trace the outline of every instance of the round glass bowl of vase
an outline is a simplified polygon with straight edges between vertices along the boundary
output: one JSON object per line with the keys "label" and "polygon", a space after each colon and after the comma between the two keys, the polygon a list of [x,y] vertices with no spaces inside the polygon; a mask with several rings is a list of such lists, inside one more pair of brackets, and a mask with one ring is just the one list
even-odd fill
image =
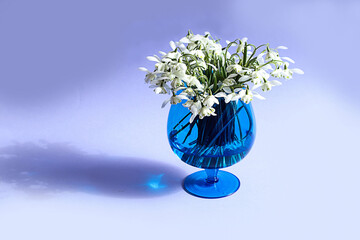
{"label": "round glass bowl of vase", "polygon": [[295,63],[290,57],[279,57],[279,50],[288,49],[283,46],[271,49],[268,43],[258,46],[248,43],[247,38],[237,39],[233,41],[226,41],[226,46],[222,46],[219,39],[214,39],[207,31],[204,35],[189,33],[177,42],[170,41],[171,52],[159,52],[160,56],[154,55],[146,58],[155,62],[155,71],[150,71],[143,67],[138,68],[146,73],[145,82],[149,84],[156,94],[170,94],[170,98],[164,101],[162,108],[170,102],[171,106],[168,118],[167,133],[170,145],[175,154],[184,162],[190,165],[204,170],[196,172],[186,177],[183,183],[184,189],[189,193],[196,196],[206,198],[218,198],[230,195],[238,190],[240,182],[236,176],[230,173],[219,169],[229,167],[240,161],[248,154],[254,143],[256,124],[251,102],[253,98],[264,99],[261,95],[254,90],[258,88],[264,91],[269,91],[275,86],[281,85],[280,81],[269,78],[290,79],[294,73],[303,74],[303,71],[297,68],[289,68],[290,63]]}

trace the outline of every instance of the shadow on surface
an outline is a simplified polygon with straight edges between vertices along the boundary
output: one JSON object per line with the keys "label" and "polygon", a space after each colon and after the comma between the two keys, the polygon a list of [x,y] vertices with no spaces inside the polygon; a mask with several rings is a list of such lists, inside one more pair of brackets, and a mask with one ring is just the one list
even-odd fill
{"label": "shadow on surface", "polygon": [[91,155],[85,153],[65,144],[47,144],[38,145],[31,143],[25,144],[16,144],[8,147],[0,148],[0,182],[10,183],[13,187],[32,193],[82,192],[93,194],[110,196],[114,197],[141,198],[146,198],[166,195],[181,190],[181,183],[186,173],[170,165],[145,159],[122,157],[114,157],[103,155]]}

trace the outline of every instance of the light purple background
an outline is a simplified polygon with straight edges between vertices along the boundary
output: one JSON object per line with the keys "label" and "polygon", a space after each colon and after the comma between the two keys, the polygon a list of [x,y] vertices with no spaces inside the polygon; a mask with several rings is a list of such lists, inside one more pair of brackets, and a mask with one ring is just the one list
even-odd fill
{"label": "light purple background", "polygon": [[[358,92],[359,85],[359,45],[360,1],[237,1],[233,0],[213,1],[178,1],[50,0],[0,0],[0,239],[234,239],[359,239],[359,170],[360,166],[359,147],[360,96]],[[183,163],[172,153],[166,138],[166,125],[168,109],[159,109],[164,98],[151,92],[143,82],[144,74],[136,69],[140,66],[152,67],[145,57],[160,50],[169,51],[168,41],[182,38],[189,28],[196,33],[208,31],[226,41],[246,36],[250,42],[258,44],[269,42],[272,46],[285,45],[290,48],[283,53],[297,61],[295,66],[304,70],[305,74],[287,82],[265,95],[266,101],[255,100],[253,104],[257,120],[257,137],[254,147],[245,160],[228,169],[240,178],[242,185],[236,194],[225,199],[207,200],[192,197],[184,192],[180,185],[184,176],[198,170]]]}

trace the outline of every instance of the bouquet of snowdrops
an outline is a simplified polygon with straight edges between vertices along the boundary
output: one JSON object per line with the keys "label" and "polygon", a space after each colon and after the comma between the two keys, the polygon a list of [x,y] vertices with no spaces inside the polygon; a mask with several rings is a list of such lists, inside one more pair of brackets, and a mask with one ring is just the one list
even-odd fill
{"label": "bouquet of snowdrops", "polygon": [[263,91],[269,91],[275,86],[281,85],[281,82],[277,80],[270,80],[270,76],[280,79],[288,79],[292,78],[293,73],[303,74],[303,71],[297,68],[289,68],[289,64],[294,62],[290,57],[280,57],[278,50],[287,49],[284,45],[273,49],[267,44],[256,46],[247,42],[247,38],[237,39],[231,42],[226,40],[227,46],[222,47],[219,39],[215,39],[206,31],[204,35],[194,34],[190,30],[187,35],[179,40],[178,42],[170,41],[171,51],[167,53],[160,51],[161,56],[156,55],[147,57],[148,60],[156,62],[154,71],[150,71],[143,67],[138,68],[146,73],[145,82],[149,84],[156,94],[169,94],[172,96],[164,102],[162,108],[169,102],[176,105],[184,100],[183,106],[189,109],[191,113],[190,123],[197,117],[201,119],[212,115],[216,115],[214,104],[219,104],[219,99],[224,98],[225,103],[240,100],[247,104],[255,98],[264,99],[261,95],[254,90],[259,88]]}

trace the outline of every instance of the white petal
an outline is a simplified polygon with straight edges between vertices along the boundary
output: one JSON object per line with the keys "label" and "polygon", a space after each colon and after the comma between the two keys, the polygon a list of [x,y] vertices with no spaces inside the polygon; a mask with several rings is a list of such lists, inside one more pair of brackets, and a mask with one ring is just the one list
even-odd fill
{"label": "white petal", "polygon": [[226,40],[226,44],[229,44],[231,42],[228,40]]}
{"label": "white petal", "polygon": [[288,57],[283,57],[281,58],[292,63],[294,63],[296,62],[292,59]]}
{"label": "white petal", "polygon": [[170,99],[166,100],[165,100],[162,105],[161,107],[163,108],[168,104],[166,103],[170,102]]}
{"label": "white petal", "polygon": [[223,90],[224,92],[229,94],[232,93],[231,89],[228,87],[224,87]]}
{"label": "white petal", "polygon": [[[156,94],[160,94],[162,92],[162,88],[160,87],[156,87],[154,90],[154,91]],[[151,86],[150,85],[150,87],[151,87]]]}
{"label": "white petal", "polygon": [[167,84],[163,84],[163,86],[170,94],[171,89]]}
{"label": "white petal", "polygon": [[225,97],[225,103],[229,103],[233,98],[233,96],[234,98],[236,94],[234,93],[232,93],[228,95]]}
{"label": "white petal", "polygon": [[[185,87],[179,87],[173,90],[176,92],[187,88]],[[181,92],[181,94],[182,94],[182,93]],[[185,93],[184,92],[184,94],[185,94]]]}
{"label": "white petal", "polygon": [[226,97],[227,96],[226,93],[222,92],[220,92],[214,95],[214,96],[218,98],[222,97]]}
{"label": "white petal", "polygon": [[265,98],[256,92],[252,92],[254,97],[259,98],[257,99],[265,100]]}
{"label": "white petal", "polygon": [[237,94],[241,97],[245,96],[246,92],[246,91],[247,90],[243,89]]}
{"label": "white petal", "polygon": [[270,81],[273,86],[278,86],[283,84],[281,82],[276,80],[271,80],[273,81]]}
{"label": "white petal", "polygon": [[250,76],[246,75],[244,76],[243,76],[238,80],[241,81],[245,81],[251,78]]}
{"label": "white petal", "polygon": [[203,39],[204,39],[204,37],[198,34],[194,36],[191,38],[191,41],[196,42],[194,41],[199,41]]}
{"label": "white petal", "polygon": [[138,68],[140,71],[149,72],[148,69],[147,69],[144,67],[140,67]]}
{"label": "white petal", "polygon": [[289,49],[285,46],[279,46],[275,49],[282,49],[284,50]]}
{"label": "white petal", "polygon": [[232,101],[238,101],[242,96],[239,94],[238,94],[232,98]]}
{"label": "white petal", "polygon": [[253,90],[258,88],[262,86],[262,84],[257,84],[253,86],[252,89]]}
{"label": "white petal", "polygon": [[190,43],[190,40],[186,37],[184,37],[180,39],[179,42],[184,43]]}
{"label": "white petal", "polygon": [[290,70],[293,71],[291,72],[298,74],[304,74],[304,73],[301,69],[295,68]]}
{"label": "white petal", "polygon": [[192,115],[190,119],[190,123],[192,123],[194,119],[195,119],[198,114],[199,113],[192,113]]}
{"label": "white petal", "polygon": [[176,45],[174,41],[170,41],[170,43],[169,43],[171,48],[173,49],[171,50],[175,50],[176,49]]}
{"label": "white petal", "polygon": [[226,78],[233,78],[237,76],[239,74],[231,74]]}
{"label": "white petal", "polygon": [[235,92],[237,93],[243,90],[243,88],[235,88],[234,91]]}
{"label": "white petal", "polygon": [[162,55],[166,55],[166,53],[162,51],[160,51],[158,52]]}
{"label": "white petal", "polygon": [[179,98],[185,100],[183,99],[188,100],[190,99],[186,96],[187,95],[182,94],[180,94],[176,96],[179,97]]}
{"label": "white petal", "polygon": [[264,66],[260,69],[266,70],[265,71],[269,70],[273,70],[273,67],[269,64],[268,64]]}
{"label": "white petal", "polygon": [[147,58],[149,61],[160,62],[159,59],[153,56],[148,56]]}

